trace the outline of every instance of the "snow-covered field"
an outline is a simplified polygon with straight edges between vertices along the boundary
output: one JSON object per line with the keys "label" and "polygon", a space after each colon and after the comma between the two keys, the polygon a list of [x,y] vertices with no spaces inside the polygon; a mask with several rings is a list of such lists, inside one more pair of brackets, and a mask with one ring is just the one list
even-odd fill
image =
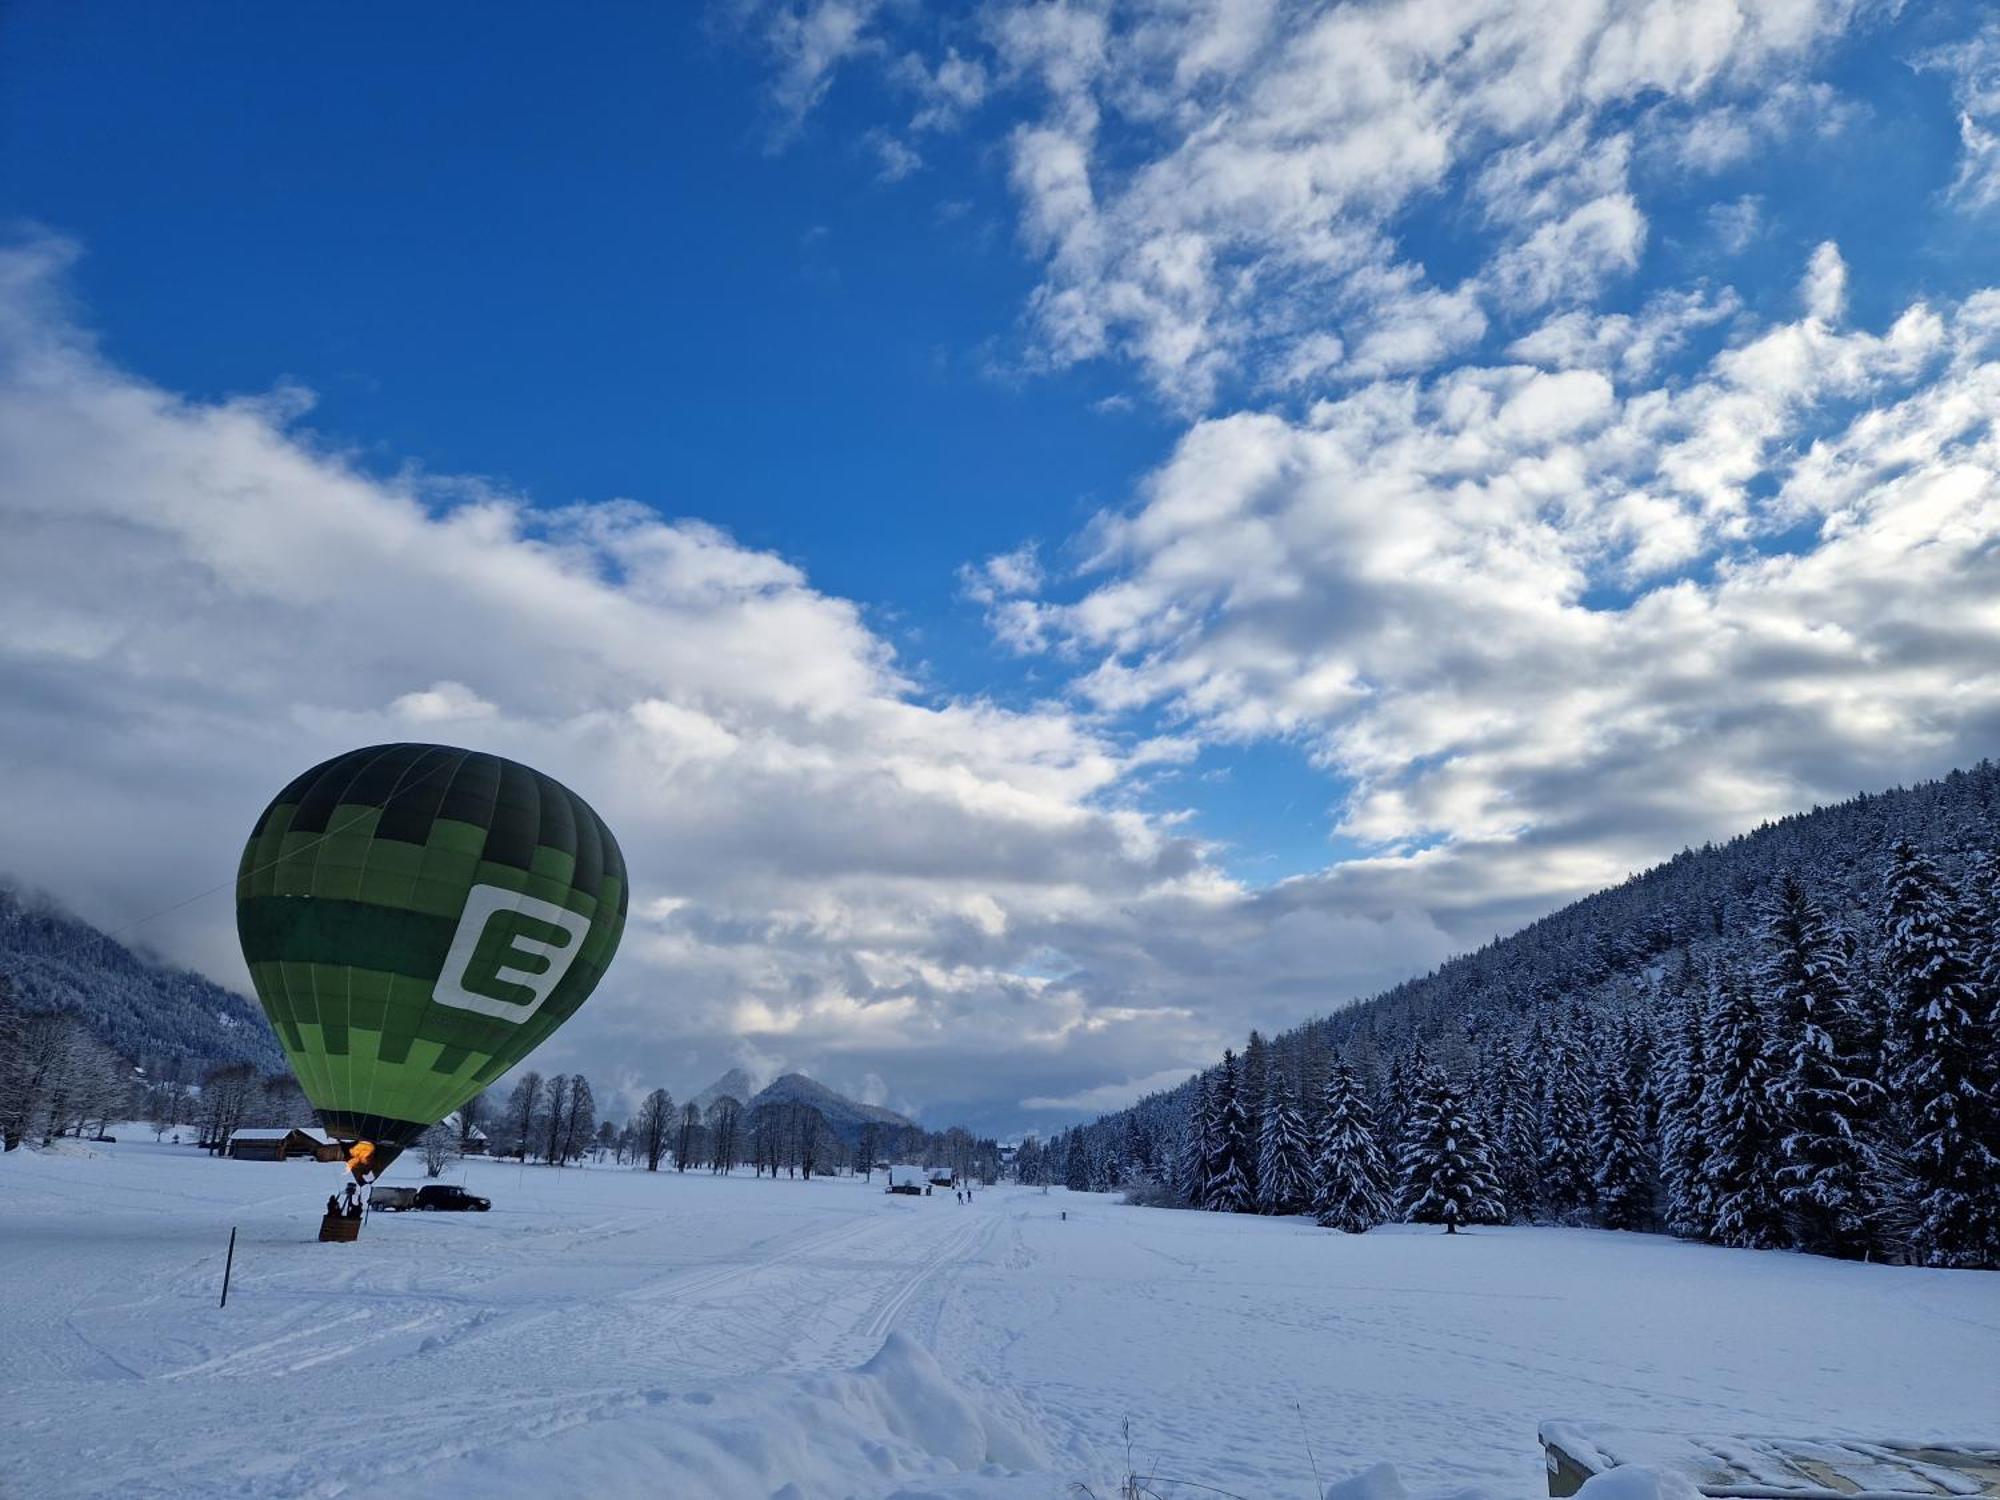
{"label": "snow-covered field", "polygon": [[[1313,1463],[1328,1481],[1388,1459],[1417,1493],[1466,1489],[1517,1500],[1544,1492],[1535,1422],[1554,1416],[1704,1433],[1996,1436],[2000,1418],[2000,1275],[1869,1267],[1589,1231],[1493,1230],[1453,1237],[1401,1229],[1348,1238],[1306,1224],[1125,1208],[1101,1197],[1009,1188],[908,1200],[850,1180],[799,1183],[472,1163],[450,1175],[496,1203],[489,1215],[377,1215],[352,1247],[315,1243],[318,1207],[344,1177],[338,1166],[219,1162],[142,1137],[85,1156],[17,1151],[0,1159],[0,1493],[9,1496],[850,1496],[1059,1497],[1080,1480],[1109,1496],[1130,1446],[1137,1467],[1259,1500],[1314,1494]],[[229,1307],[215,1306],[229,1225],[241,1226]],[[421,1180],[409,1157],[389,1180]]]}

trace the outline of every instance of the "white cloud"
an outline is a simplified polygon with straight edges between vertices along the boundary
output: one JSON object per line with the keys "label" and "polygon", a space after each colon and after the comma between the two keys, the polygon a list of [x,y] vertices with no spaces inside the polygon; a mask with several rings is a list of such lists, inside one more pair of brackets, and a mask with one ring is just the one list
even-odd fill
{"label": "white cloud", "polygon": [[1846,265],[1836,245],[1830,241],[1818,245],[1812,255],[1801,288],[1801,299],[1808,316],[1822,323],[1833,324],[1840,322],[1845,311],[1848,273]]}
{"label": "white cloud", "polygon": [[1692,335],[1734,316],[1740,303],[1733,291],[1696,288],[1654,295],[1637,314],[1597,314],[1580,309],[1560,313],[1512,342],[1505,351],[1510,357],[1554,369],[1598,369],[1626,384],[1652,378],[1663,363],[1685,347]]}
{"label": "white cloud", "polygon": [[1696,173],[1718,173],[1789,137],[1809,132],[1824,139],[1837,136],[1853,124],[1860,110],[1824,83],[1788,80],[1761,92],[1754,100],[1729,102],[1694,110],[1689,120],[1660,119],[1657,137],[1680,166]]}
{"label": "white cloud", "polygon": [[881,0],[781,0],[773,6],[752,0],[740,7],[750,24],[757,25],[776,62],[770,93],[780,116],[780,136],[791,134],[825,96],[840,67],[853,57],[875,49],[866,32]]}
{"label": "white cloud", "polygon": [[1244,413],[1196,424],[1129,512],[1100,519],[1096,582],[1072,604],[1043,603],[1043,635],[1089,663],[1078,688],[1106,712],[1160,707],[1204,741],[1287,737],[1352,786],[1341,831],[1381,851],[1305,884],[1331,900],[1415,900],[1450,925],[1454,903],[1489,916],[1511,901],[1519,916],[1642,867],[1688,842],[1730,833],[1804,805],[1944,769],[1990,752],[2000,716],[2000,488],[2000,292],[1941,311],[1915,305],[1884,332],[1838,330],[1846,271],[1829,244],[1812,254],[1803,320],[1744,331],[1671,387],[1623,380],[1643,323],[1654,341],[1711,325],[1735,304],[1726,295],[1660,305],[1636,321],[1565,315],[1519,341],[1513,352],[1553,368],[1463,367],[1425,382],[1380,382],[1314,406],[1303,420]]}
{"label": "white cloud", "polygon": [[[1060,706],[1021,711],[918,695],[853,603],[818,592],[795,566],[695,520],[670,521],[628,500],[542,511],[468,481],[369,475],[314,442],[299,395],[209,404],[151,387],[100,358],[59,305],[64,247],[45,242],[0,254],[0,749],[9,770],[0,826],[7,870],[112,926],[131,922],[224,879],[264,800],[302,767],[356,744],[407,737],[471,743],[539,765],[588,796],[619,832],[634,878],[633,921],[603,992],[550,1045],[547,1066],[584,1066],[622,1089],[650,1079],[683,1091],[754,1055],[860,1090],[878,1075],[891,1095],[997,1128],[1020,1120],[1019,1100],[1189,1065],[1260,1021],[1375,986],[1443,956],[1448,940],[1420,911],[1309,912],[1222,879],[1198,845],[1132,807],[1138,778],[1193,751],[1176,739],[1126,740]],[[226,892],[145,923],[134,936],[234,983],[243,980]],[[982,576],[1015,605],[1040,581],[1035,552],[1024,548],[990,561]]]}
{"label": "white cloud", "polygon": [[1707,220],[1725,254],[1738,255],[1762,233],[1764,205],[1761,195],[1745,194],[1726,203],[1714,205],[1705,212]]}
{"label": "white cloud", "polygon": [[949,47],[934,69],[917,53],[908,53],[900,60],[896,72],[899,81],[917,95],[920,104],[909,125],[913,131],[956,129],[966,115],[978,108],[987,95],[989,82],[986,68],[981,62],[961,56],[957,50]]}
{"label": "white cloud", "polygon": [[1187,1067],[1164,1069],[1145,1077],[1096,1085],[1060,1096],[1033,1095],[1021,1101],[1024,1108],[1087,1117],[1122,1109],[1147,1095],[1176,1087],[1185,1082],[1190,1075],[1210,1065],[1213,1059],[1196,1058]]}
{"label": "white cloud", "polygon": [[1636,267],[1646,236],[1646,223],[1635,202],[1628,194],[1610,194],[1580,205],[1563,218],[1542,223],[1525,240],[1502,251],[1493,260],[1490,276],[1499,303],[1515,312],[1532,311],[1553,302],[1579,302],[1593,300],[1609,277]]}
{"label": "white cloud", "polygon": [[1961,150],[1959,169],[1949,193],[1954,202],[1969,212],[1982,212],[2000,205],[2000,21],[1992,21],[1979,33],[1958,42],[1933,49],[1916,60],[1920,69],[1942,73],[1950,78],[1954,101],[1958,109]]}
{"label": "white cloud", "polygon": [[900,182],[923,167],[923,157],[907,144],[884,132],[876,131],[868,134],[867,143],[876,154],[879,164],[877,180],[884,183]]}
{"label": "white cloud", "polygon": [[391,712],[413,726],[465,723],[491,718],[498,710],[462,683],[442,680],[428,689],[400,695],[391,705]]}
{"label": "white cloud", "polygon": [[968,597],[981,604],[991,604],[1004,597],[1035,593],[1042,587],[1045,577],[1036,543],[1027,542],[1007,552],[995,555],[976,567],[968,566],[960,570],[961,583]]}
{"label": "white cloud", "polygon": [[[1060,3],[996,7],[985,19],[979,48],[929,61],[907,49],[893,71],[922,89],[978,65],[977,99],[1003,88],[1026,100],[1032,115],[1006,141],[1024,244],[1043,270],[1027,311],[1039,354],[1057,366],[1109,356],[1132,359],[1159,395],[1190,412],[1210,407],[1220,394],[1430,369],[1478,343],[1494,310],[1515,314],[1587,298],[1640,263],[1647,217],[1631,186],[1630,107],[1645,105],[1650,134],[1673,143],[1685,165],[1713,171],[1783,133],[1838,130],[1851,111],[1828,86],[1804,76],[1819,44],[1851,23],[1856,0],[1791,0],[1783,6],[1744,7],[1732,0],[1504,1],[1468,8],[1400,5]],[[1470,210],[1485,238],[1476,272],[1444,287],[1398,237],[1400,217],[1419,205]],[[1326,359],[1336,344],[1351,364]]]}

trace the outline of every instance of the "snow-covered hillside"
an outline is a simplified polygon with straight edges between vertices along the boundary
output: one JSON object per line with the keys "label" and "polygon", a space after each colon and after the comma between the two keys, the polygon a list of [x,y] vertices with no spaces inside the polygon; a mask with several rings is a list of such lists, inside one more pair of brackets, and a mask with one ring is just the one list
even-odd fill
{"label": "snow-covered hillside", "polygon": [[194,1078],[208,1065],[248,1062],[264,1074],[285,1066],[276,1040],[256,1003],[193,972],[157,963],[42,898],[22,895],[0,872],[0,969],[22,1007],[30,1012],[64,1010],[78,1015],[93,1034],[127,1060],[163,1078],[179,1063],[184,1077]]}
{"label": "snow-covered hillside", "polygon": [[[1128,1209],[1099,1196],[1009,1188],[909,1200],[848,1179],[794,1182],[476,1163],[453,1171],[495,1204],[488,1215],[376,1215],[353,1247],[313,1243],[318,1205],[342,1178],[336,1166],[232,1163],[125,1141],[88,1156],[20,1151],[0,1159],[0,1388],[7,1392],[0,1493],[38,1496],[787,1496],[1059,1497],[1074,1480],[1111,1494],[1126,1450],[1143,1469],[1262,1499],[1313,1495],[1312,1461],[1329,1480],[1390,1459],[1418,1494],[1465,1489],[1522,1500],[1543,1489],[1535,1422],[1559,1416],[1674,1430],[1966,1436],[1995,1428],[2000,1276],[1851,1264],[1587,1230],[1327,1233],[1304,1221]],[[241,1226],[230,1304],[215,1306],[229,1225]],[[391,1178],[421,1181],[408,1158]]]}

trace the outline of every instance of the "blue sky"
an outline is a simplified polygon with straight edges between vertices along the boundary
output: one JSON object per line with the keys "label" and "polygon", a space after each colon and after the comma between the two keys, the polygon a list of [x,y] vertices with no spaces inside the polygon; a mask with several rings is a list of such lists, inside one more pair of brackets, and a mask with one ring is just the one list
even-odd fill
{"label": "blue sky", "polygon": [[[551,18],[541,7],[491,7],[469,37],[464,14],[391,8],[341,17],[197,6],[181,12],[24,6],[10,24],[8,210],[83,243],[75,284],[112,357],[178,390],[211,397],[296,381],[315,392],[314,429],[377,464],[489,475],[544,505],[619,496],[725,524],[746,542],[801,560],[825,587],[906,615],[929,638],[970,616],[952,606],[956,566],[1036,535],[1067,536],[1099,506],[1118,502],[1170,433],[1157,414],[1103,418],[1089,404],[1121,387],[1108,371],[1004,381],[986,373],[1034,276],[1013,251],[994,174],[972,172],[950,192],[876,185],[871,162],[832,125],[773,150],[762,58],[693,7],[625,5]],[[976,686],[981,670],[951,652],[951,682]]]}
{"label": "blue sky", "polygon": [[[635,819],[679,795],[774,812],[768,847],[748,832],[727,899],[661,853],[656,960],[702,996],[699,1025],[629,1007],[625,1028],[665,1030],[655,1071],[698,1071],[732,1058],[803,1064],[908,1103],[945,1098],[990,1120],[1054,1118],[1188,1066],[1246,1025],[1296,1021],[1302,973],[1334,1004],[1679,847],[1830,796],[1942,769],[1991,748],[1979,602],[1993,586],[1982,497],[1948,519],[1923,481],[1983,472],[1991,435],[1948,418],[1951,396],[1979,407],[2000,188],[2000,34],[1978,6],[1646,0],[1447,12],[1421,6],[1063,3],[943,10],[898,0],[743,0],[707,6],[245,8],[16,4],[0,32],[0,213],[11,227],[14,418],[39,439],[17,532],[75,556],[124,433],[131,475],[184,477],[116,527],[182,538],[93,605],[62,592],[6,679],[57,726],[101,712],[174,739],[195,702],[266,724],[269,772],[344,732],[428,723],[617,778],[665,744],[776,742],[765,781],[634,783]],[[446,584],[395,579],[409,548],[367,528],[408,501],[454,546],[471,507],[508,503],[504,555],[614,609],[658,609],[675,650],[579,645],[559,688],[416,628]],[[221,638],[192,647],[214,678],[150,699],[159,669],[119,655],[167,619],[302,618],[328,607],[307,578],[252,574],[203,528],[255,493],[235,533],[375,535],[385,582],[368,607],[403,622],[407,653],[331,657],[312,691],[273,688]],[[944,1015],[999,1005],[1036,1011],[1048,1036],[978,1100],[951,1096]],[[824,798],[862,807],[885,777],[922,805],[884,802],[884,832],[823,831],[849,855],[809,891],[756,881],[801,861]],[[146,909],[169,876],[25,871],[99,917]],[[1158,955],[1202,929],[1235,996],[1211,1003]],[[163,933],[163,948],[228,974],[214,923]],[[589,726],[658,705],[612,767]],[[662,821],[661,845],[708,838],[694,812]],[[1948,535],[1962,552],[1893,551]],[[33,816],[0,828],[32,850]],[[111,420],[143,405],[150,436]]]}

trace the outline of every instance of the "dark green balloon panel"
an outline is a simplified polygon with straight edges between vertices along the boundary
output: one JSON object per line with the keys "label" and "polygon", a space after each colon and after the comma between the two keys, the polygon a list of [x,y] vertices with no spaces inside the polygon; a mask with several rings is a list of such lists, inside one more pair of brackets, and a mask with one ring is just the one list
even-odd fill
{"label": "dark green balloon panel", "polygon": [[357,750],[314,767],[289,785],[264,812],[242,854],[237,889],[239,934],[258,995],[307,1095],[331,1130],[391,1146],[406,1145],[529,1053],[588,997],[616,951],[627,911],[626,871],[611,831],[584,801],[548,776],[501,757],[442,746],[400,743]]}

